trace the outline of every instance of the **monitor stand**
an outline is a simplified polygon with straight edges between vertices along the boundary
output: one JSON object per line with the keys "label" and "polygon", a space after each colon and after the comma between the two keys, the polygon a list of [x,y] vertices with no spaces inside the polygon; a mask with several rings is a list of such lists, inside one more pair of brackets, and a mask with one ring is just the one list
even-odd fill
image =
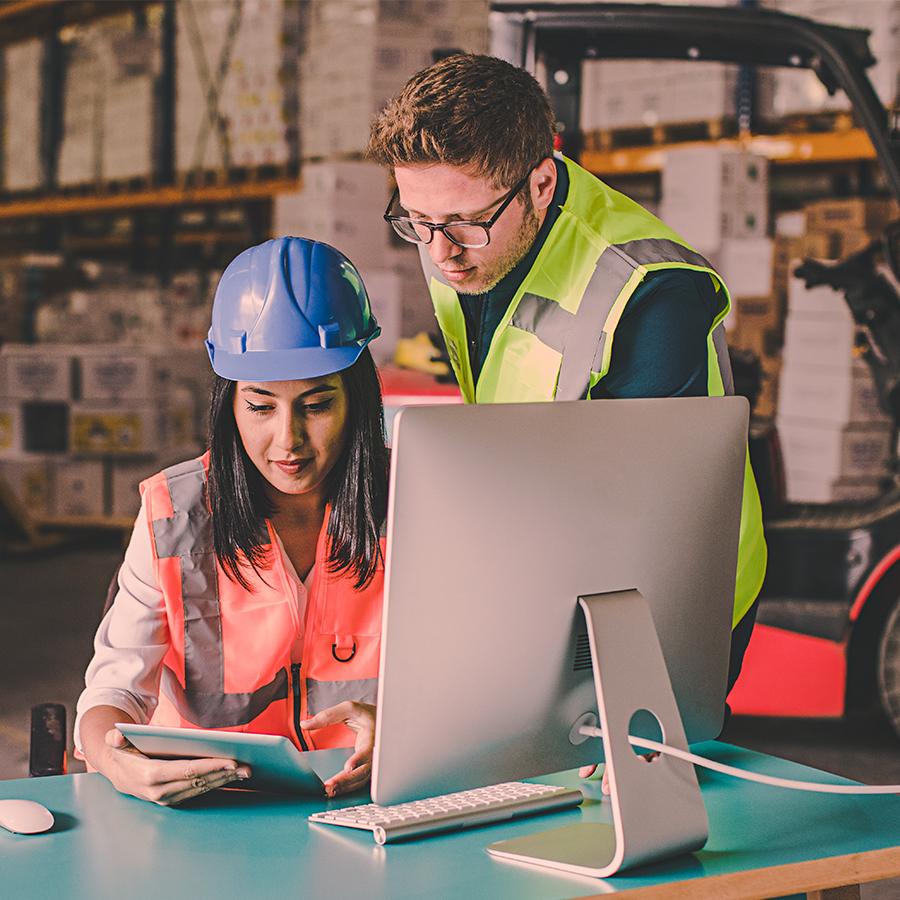
{"label": "monitor stand", "polygon": [[595,877],[607,877],[624,868],[702,849],[708,837],[708,820],[693,765],[665,754],[647,762],[627,741],[634,715],[652,713],[662,734],[662,742],[685,750],[689,749],[648,603],[637,590],[578,597],[587,622],[614,825],[582,822],[531,835],[494,843],[487,848],[493,855]]}

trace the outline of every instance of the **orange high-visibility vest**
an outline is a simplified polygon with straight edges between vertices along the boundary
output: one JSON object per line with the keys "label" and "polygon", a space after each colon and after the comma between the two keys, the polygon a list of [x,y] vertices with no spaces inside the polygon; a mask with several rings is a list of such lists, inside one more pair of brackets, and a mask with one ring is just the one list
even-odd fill
{"label": "orange high-visibility vest", "polygon": [[287,735],[301,750],[353,746],[356,735],[343,724],[307,732],[296,723],[346,699],[375,704],[379,660],[384,572],[382,563],[365,589],[356,590],[350,575],[328,571],[328,511],[318,540],[313,581],[309,594],[301,664],[291,665],[291,651],[300,627],[295,591],[271,528],[261,575],[247,567],[250,592],[228,578],[215,556],[211,517],[206,490],[209,455],[171,467],[141,483],[151,537],[154,571],[164,597],[171,644],[163,662],[158,706],[150,720],[154,724]]}

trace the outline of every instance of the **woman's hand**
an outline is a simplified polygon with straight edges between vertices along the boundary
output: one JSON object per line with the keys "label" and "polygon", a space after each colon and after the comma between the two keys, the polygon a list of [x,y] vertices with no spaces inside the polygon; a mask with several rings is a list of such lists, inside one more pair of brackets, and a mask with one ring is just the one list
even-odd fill
{"label": "woman's hand", "polygon": [[374,745],[376,709],[373,705],[351,701],[346,701],[324,710],[316,715],[299,723],[304,730],[313,730],[337,724],[344,724],[357,734],[354,752],[348,759],[341,772],[326,781],[325,788],[327,796],[332,797],[357,790],[365,785],[371,777],[372,759]]}
{"label": "woman's hand", "polygon": [[239,767],[233,760],[209,758],[164,760],[147,757],[135,748],[116,728],[106,733],[105,742],[110,752],[104,756],[108,763],[102,772],[119,791],[165,806],[177,805],[193,797],[249,777],[250,773],[246,766]]}
{"label": "woman's hand", "polygon": [[91,768],[106,776],[118,791],[165,806],[175,805],[206,792],[249,777],[249,769],[228,759],[186,759],[166,760],[147,757],[135,748],[113,724],[118,721],[132,721],[130,716],[112,707],[97,707],[86,711],[81,724],[82,749]]}

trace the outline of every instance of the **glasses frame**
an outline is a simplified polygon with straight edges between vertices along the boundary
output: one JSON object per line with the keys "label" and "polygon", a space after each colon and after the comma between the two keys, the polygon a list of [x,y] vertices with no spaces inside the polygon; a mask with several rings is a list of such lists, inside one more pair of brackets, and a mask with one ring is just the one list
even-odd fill
{"label": "glasses frame", "polygon": [[[390,211],[399,196],[399,187],[395,188],[383,217],[385,221],[389,222],[400,237],[412,243],[428,245],[433,241],[435,232],[441,231],[451,243],[466,249],[480,249],[490,244],[491,236],[490,230],[502,214],[529,181],[531,174],[530,170],[519,183],[512,188],[502,200],[501,205],[490,219],[486,221],[455,221],[444,223],[434,223],[405,216],[391,215]],[[446,229],[460,226],[478,226],[484,230],[486,237],[485,243],[475,246],[464,244],[454,239]],[[415,238],[400,231],[400,223],[409,223],[415,226],[429,228],[429,235],[427,240]]]}

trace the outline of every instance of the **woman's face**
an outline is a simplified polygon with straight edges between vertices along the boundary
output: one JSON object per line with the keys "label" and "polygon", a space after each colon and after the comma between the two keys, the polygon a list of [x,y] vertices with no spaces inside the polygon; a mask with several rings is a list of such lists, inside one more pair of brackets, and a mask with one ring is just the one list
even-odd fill
{"label": "woman's face", "polygon": [[247,454],[269,484],[282,494],[296,495],[327,489],[328,477],[345,447],[348,428],[348,402],[343,380],[338,372],[321,378],[274,382],[237,382],[234,397],[234,414],[238,430]]}

